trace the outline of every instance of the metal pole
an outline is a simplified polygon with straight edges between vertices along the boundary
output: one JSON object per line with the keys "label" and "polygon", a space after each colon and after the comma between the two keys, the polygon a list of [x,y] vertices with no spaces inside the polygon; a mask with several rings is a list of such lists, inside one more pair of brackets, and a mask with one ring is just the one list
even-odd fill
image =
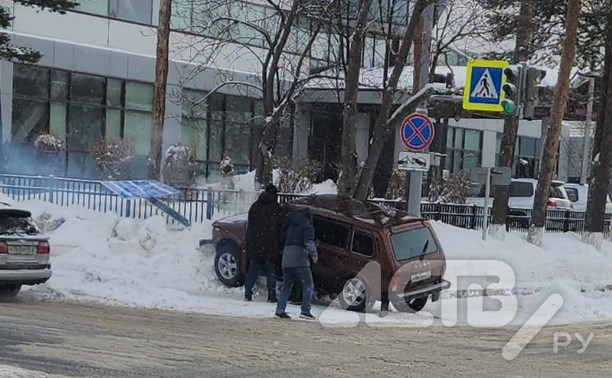
{"label": "metal pole", "polygon": [[[434,2],[427,7],[423,13],[423,38],[421,64],[419,75],[419,90],[429,83],[429,72],[431,61],[431,47],[434,12]],[[420,217],[423,173],[419,171],[410,171],[408,205],[408,214],[415,216]]]}
{"label": "metal pole", "polygon": [[487,167],[486,170],[485,196],[484,200],[483,221],[482,238],[485,242],[487,238],[488,223],[489,203],[490,197],[491,175],[491,167]]}
{"label": "metal pole", "polygon": [[592,123],[592,116],[594,97],[595,81],[595,77],[590,77],[589,80],[588,95],[588,99],[586,117],[584,134],[581,170],[580,183],[585,184],[586,183],[590,157],[589,150],[590,152],[590,138]]}

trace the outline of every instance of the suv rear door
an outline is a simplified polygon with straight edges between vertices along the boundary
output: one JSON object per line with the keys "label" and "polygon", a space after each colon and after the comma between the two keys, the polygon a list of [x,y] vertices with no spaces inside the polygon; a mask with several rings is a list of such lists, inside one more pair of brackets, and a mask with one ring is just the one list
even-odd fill
{"label": "suv rear door", "polygon": [[335,289],[338,281],[345,273],[345,267],[348,261],[348,254],[347,249],[349,245],[349,238],[351,231],[351,227],[347,224],[343,223],[318,215],[313,215],[313,222],[317,244],[319,259],[318,263],[312,265],[312,270],[316,287],[324,287],[330,289]]}

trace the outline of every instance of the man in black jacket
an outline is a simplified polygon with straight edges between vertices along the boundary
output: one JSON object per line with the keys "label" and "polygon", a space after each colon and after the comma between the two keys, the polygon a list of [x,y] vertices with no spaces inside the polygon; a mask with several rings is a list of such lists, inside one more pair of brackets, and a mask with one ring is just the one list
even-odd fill
{"label": "man in black jacket", "polygon": [[260,271],[265,271],[267,279],[268,302],[273,303],[277,302],[276,289],[276,267],[280,256],[279,251],[282,244],[281,235],[283,220],[283,211],[277,200],[277,188],[270,183],[261,194],[256,202],[249,208],[246,237],[246,253],[250,260],[250,264],[245,279],[245,300],[252,301],[252,291]]}

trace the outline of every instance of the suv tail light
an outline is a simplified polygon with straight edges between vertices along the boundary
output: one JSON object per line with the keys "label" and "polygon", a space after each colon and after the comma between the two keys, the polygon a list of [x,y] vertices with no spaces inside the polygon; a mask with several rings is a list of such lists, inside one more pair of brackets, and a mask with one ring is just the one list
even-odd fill
{"label": "suv tail light", "polygon": [[48,242],[42,242],[42,241],[38,243],[37,248],[37,254],[49,254],[50,252],[50,246]]}
{"label": "suv tail light", "polygon": [[555,200],[549,199],[547,203],[547,208],[556,208],[557,206],[557,202]]}
{"label": "suv tail light", "polygon": [[0,254],[7,254],[8,252],[8,246],[6,242],[0,242]]}

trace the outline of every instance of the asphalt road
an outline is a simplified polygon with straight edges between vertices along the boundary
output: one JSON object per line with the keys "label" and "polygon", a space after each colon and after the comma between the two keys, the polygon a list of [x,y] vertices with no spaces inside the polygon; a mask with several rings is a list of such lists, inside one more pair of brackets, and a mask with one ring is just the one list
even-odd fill
{"label": "asphalt road", "polygon": [[[19,300],[12,303],[0,304],[0,364],[33,371],[30,376],[127,377],[239,377],[250,376],[273,377],[304,376],[325,377],[470,376],[502,377],[569,376],[612,376],[612,323],[583,324],[543,329],[529,346],[514,360],[506,361],[502,356],[501,350],[517,329],[483,329],[437,326],[424,329],[373,328],[365,325],[354,328],[324,328],[318,323],[269,319],[229,318],[88,304]],[[564,332],[573,336],[573,343],[553,353],[553,332]],[[577,331],[585,338],[594,332],[593,341],[583,353],[578,353],[581,345],[574,336]]]}

